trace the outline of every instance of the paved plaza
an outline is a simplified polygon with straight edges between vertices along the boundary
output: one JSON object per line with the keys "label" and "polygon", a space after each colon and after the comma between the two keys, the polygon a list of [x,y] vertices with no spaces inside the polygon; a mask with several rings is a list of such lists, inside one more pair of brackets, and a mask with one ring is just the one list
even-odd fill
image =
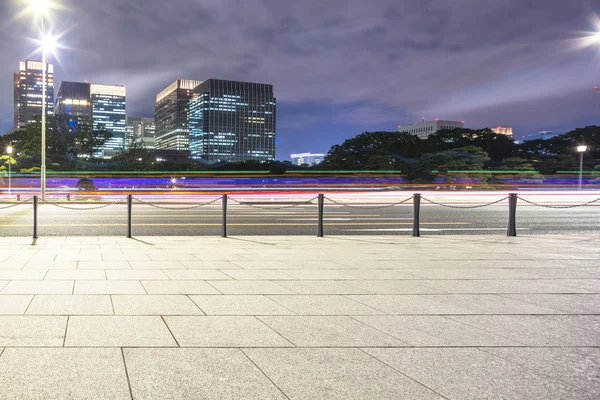
{"label": "paved plaza", "polygon": [[187,237],[43,237],[34,242],[24,237],[0,238],[0,399],[455,399],[600,399],[600,236],[442,236],[417,238],[400,236],[343,236],[319,238],[307,236]]}

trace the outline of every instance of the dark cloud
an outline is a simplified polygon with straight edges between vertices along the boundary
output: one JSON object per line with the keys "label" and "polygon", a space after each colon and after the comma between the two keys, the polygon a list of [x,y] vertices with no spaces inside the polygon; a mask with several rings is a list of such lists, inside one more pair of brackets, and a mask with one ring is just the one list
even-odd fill
{"label": "dark cloud", "polygon": [[[559,125],[566,121],[575,124],[596,115],[590,107],[574,108],[570,103],[578,92],[585,97],[596,83],[598,61],[591,50],[573,53],[565,40],[573,37],[577,31],[594,29],[590,22],[592,11],[588,0],[497,0],[493,1],[463,0],[371,0],[305,0],[297,2],[286,0],[53,0],[64,7],[54,12],[52,27],[57,31],[69,29],[63,40],[71,50],[61,50],[56,80],[82,80],[127,86],[130,114],[153,115],[155,94],[177,78],[204,79],[211,77],[274,83],[279,104],[286,112],[278,114],[278,133],[285,143],[301,146],[302,139],[285,137],[299,134],[303,126],[311,130],[326,148],[331,142],[327,130],[347,130],[347,137],[354,135],[370,124],[379,127],[410,123],[423,116],[463,119],[482,125],[513,124],[524,129],[547,126],[547,120]],[[13,20],[25,0],[7,0],[0,9],[0,50],[3,60],[0,70],[0,132],[10,127],[12,118],[12,74],[20,61],[32,51],[33,45],[23,38],[35,36],[30,17]],[[551,99],[556,106],[550,110],[524,114],[523,109],[538,110],[540,99]],[[278,155],[304,149],[283,148]]]}

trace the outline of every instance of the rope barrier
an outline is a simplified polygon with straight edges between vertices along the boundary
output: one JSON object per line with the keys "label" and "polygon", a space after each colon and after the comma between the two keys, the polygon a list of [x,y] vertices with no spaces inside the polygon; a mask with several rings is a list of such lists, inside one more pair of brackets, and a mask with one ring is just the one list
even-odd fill
{"label": "rope barrier", "polygon": [[0,209],[6,209],[18,206],[19,205],[25,204],[30,202],[33,199],[31,198],[26,200],[17,202],[16,203],[5,206],[0,207]]}
{"label": "rope barrier", "polygon": [[518,200],[519,199],[526,203],[534,206],[538,206],[543,208],[558,209],[567,209],[586,206],[596,203],[600,201],[600,198],[585,203],[573,205],[559,206],[547,205],[534,202],[518,196]]}
{"label": "rope barrier", "polygon": [[254,208],[265,210],[273,210],[288,209],[298,207],[304,205],[313,204],[312,202],[317,199],[318,199],[318,196],[309,200],[291,205],[276,207],[271,206],[263,207],[253,204],[242,202],[239,201],[230,197],[228,199],[240,205],[244,205],[249,207]]}
{"label": "rope barrier", "polygon": [[508,199],[509,198],[508,196],[501,199],[489,203],[471,206],[456,206],[442,203],[434,201],[424,197],[421,197],[421,199],[427,202],[438,205],[443,207],[457,209],[472,209],[485,207],[500,203]]}
{"label": "rope barrier", "polygon": [[201,208],[201,207],[217,203],[217,202],[221,201],[221,197],[220,197],[218,198],[217,198],[212,201],[206,203],[198,204],[192,206],[178,207],[174,207],[158,206],[160,205],[150,203],[137,198],[133,198],[138,202],[158,209],[173,210],[187,210]]}
{"label": "rope barrier", "polygon": [[362,209],[366,210],[377,209],[381,209],[393,207],[398,205],[403,204],[413,199],[412,195],[411,197],[408,198],[398,202],[397,203],[389,204],[381,206],[359,206],[349,205],[349,204],[337,201],[328,197],[326,197],[326,199],[336,204],[344,206],[350,208]]}
{"label": "rope barrier", "polygon": [[41,202],[63,209],[80,211],[93,210],[105,208],[116,204],[122,203],[125,200],[121,199],[114,202],[97,206],[91,207],[78,207],[68,206],[57,203],[50,202],[46,200],[41,200]]}

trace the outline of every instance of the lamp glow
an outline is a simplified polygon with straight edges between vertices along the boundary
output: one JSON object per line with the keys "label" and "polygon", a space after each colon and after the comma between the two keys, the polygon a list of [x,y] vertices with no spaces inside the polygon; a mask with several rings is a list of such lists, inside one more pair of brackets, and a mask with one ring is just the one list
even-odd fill
{"label": "lamp glow", "polygon": [[7,154],[12,154],[13,150],[13,147],[9,145],[6,150]]}
{"label": "lamp glow", "polygon": [[45,11],[49,8],[49,1],[47,0],[29,0],[30,7],[34,10],[39,13],[43,13]]}
{"label": "lamp glow", "polygon": [[588,148],[586,145],[580,145],[582,146],[577,146],[577,152],[583,153],[581,152],[586,152]]}

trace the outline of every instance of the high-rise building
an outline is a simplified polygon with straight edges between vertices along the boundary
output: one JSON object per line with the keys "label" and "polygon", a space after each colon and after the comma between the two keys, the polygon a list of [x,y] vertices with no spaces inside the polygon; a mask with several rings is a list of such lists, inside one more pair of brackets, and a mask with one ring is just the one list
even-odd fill
{"label": "high-rise building", "polygon": [[513,128],[511,127],[507,127],[497,126],[499,127],[491,128],[491,129],[494,133],[498,134],[502,134],[508,136],[512,138],[513,136]]}
{"label": "high-rise building", "polygon": [[156,130],[155,141],[155,145],[156,149],[167,150],[189,150],[189,103],[193,95],[193,91],[202,81],[179,79],[158,94],[156,98],[155,115]]}
{"label": "high-rise building", "polygon": [[90,94],[92,109],[92,117],[94,126],[103,125],[106,130],[112,133],[112,138],[104,145],[103,149],[97,156],[106,158],[110,158],[125,147],[126,104],[126,88],[121,85],[106,85],[90,84]]}
{"label": "high-rise building", "polygon": [[300,166],[305,164],[310,166],[320,164],[325,159],[325,154],[315,154],[308,152],[310,153],[306,153],[292,154],[290,155],[292,163],[296,165]]}
{"label": "high-rise building", "polygon": [[431,135],[439,131],[446,130],[458,129],[464,127],[464,121],[454,121],[440,120],[436,118],[434,121],[425,122],[404,126],[399,126],[398,128],[399,132],[405,132],[417,136],[421,139],[427,139]]}
{"label": "high-rise building", "polygon": [[71,117],[92,117],[92,111],[90,89],[90,84],[86,82],[71,82],[63,81],[60,85],[56,99],[55,114],[69,115]]}
{"label": "high-rise building", "polygon": [[249,160],[265,161],[274,160],[275,152],[276,104],[272,85],[267,84],[210,79],[205,81],[194,89],[194,96],[190,104],[189,127],[190,125],[189,147],[192,158],[213,161],[226,161],[233,162]]}
{"label": "high-rise building", "polygon": [[[42,88],[45,83],[46,86],[46,97],[45,110],[47,116],[53,114],[54,106],[54,71],[53,64],[49,63],[44,64],[41,62],[28,60],[26,61],[21,61],[19,70],[14,75],[14,129],[18,129],[34,121],[35,117],[41,117],[42,113]],[[46,73],[46,81],[43,83],[43,73],[44,69]]]}
{"label": "high-rise building", "polygon": [[135,142],[143,144],[146,149],[155,149],[155,119],[142,117],[128,116],[126,119],[126,147],[130,147]]}

